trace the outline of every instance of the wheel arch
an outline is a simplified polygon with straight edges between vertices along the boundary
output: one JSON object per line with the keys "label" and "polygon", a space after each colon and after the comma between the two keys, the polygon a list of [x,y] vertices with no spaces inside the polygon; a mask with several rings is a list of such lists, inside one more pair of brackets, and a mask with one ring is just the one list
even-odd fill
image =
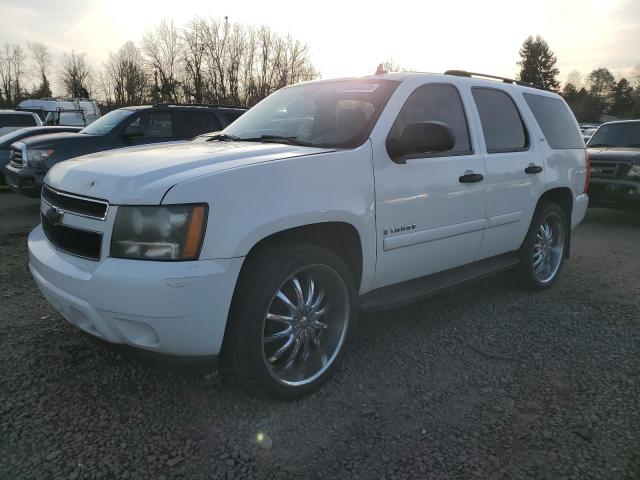
{"label": "wheel arch", "polygon": [[542,203],[553,203],[559,206],[563,211],[565,215],[567,223],[566,234],[566,241],[565,258],[569,258],[570,254],[571,240],[571,222],[573,207],[573,192],[569,187],[564,186],[560,187],[555,187],[545,191],[538,200],[536,207],[536,212]]}
{"label": "wheel arch", "polygon": [[353,275],[356,285],[359,291],[363,280],[364,266],[364,249],[360,233],[356,227],[350,223],[341,221],[328,221],[297,226],[274,232],[256,241],[247,253],[241,272],[254,256],[259,252],[277,243],[285,242],[290,243],[307,243],[317,245],[328,249],[340,257],[345,263]]}

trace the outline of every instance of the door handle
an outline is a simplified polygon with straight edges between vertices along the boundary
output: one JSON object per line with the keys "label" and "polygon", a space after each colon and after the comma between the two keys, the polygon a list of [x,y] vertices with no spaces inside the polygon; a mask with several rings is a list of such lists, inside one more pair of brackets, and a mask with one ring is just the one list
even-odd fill
{"label": "door handle", "polygon": [[525,173],[528,174],[537,174],[542,172],[543,171],[543,167],[538,165],[535,165],[531,164],[525,168]]}
{"label": "door handle", "polygon": [[469,170],[465,172],[465,174],[459,177],[459,182],[462,183],[473,183],[482,181],[484,177],[483,176],[482,174],[474,173],[475,172]]}

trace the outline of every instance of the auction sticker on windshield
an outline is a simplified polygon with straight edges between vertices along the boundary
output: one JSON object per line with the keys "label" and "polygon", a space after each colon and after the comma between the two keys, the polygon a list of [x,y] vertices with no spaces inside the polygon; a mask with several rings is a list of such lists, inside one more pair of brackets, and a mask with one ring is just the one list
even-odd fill
{"label": "auction sticker on windshield", "polygon": [[379,86],[379,84],[352,84],[347,86],[340,90],[340,93],[373,93]]}

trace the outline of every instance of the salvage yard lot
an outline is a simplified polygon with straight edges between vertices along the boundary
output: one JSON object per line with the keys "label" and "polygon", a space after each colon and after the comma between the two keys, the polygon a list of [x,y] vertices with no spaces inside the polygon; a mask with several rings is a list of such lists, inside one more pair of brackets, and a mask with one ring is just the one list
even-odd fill
{"label": "salvage yard lot", "polygon": [[555,288],[542,293],[525,293],[508,273],[396,310],[363,316],[342,368],[320,391],[296,402],[280,402],[251,396],[210,374],[149,364],[115,348],[98,343],[67,324],[40,296],[27,269],[26,234],[38,222],[38,202],[0,191],[0,479],[81,478],[362,478],[505,478],[640,478],[640,214],[600,209],[590,210],[584,223],[574,233],[571,256]]}

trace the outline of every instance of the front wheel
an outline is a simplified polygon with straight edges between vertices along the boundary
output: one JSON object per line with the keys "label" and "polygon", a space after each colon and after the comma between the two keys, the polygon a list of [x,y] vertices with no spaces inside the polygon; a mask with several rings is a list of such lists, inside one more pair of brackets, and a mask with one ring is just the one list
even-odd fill
{"label": "front wheel", "polygon": [[285,244],[261,251],[251,258],[242,273],[233,301],[223,348],[223,368],[227,374],[245,384],[254,384],[272,396],[286,399],[300,397],[318,388],[330,375],[337,365],[357,315],[357,298],[356,289],[351,273],[340,257],[319,246],[303,244]]}
{"label": "front wheel", "polygon": [[562,268],[566,253],[565,249],[568,229],[565,213],[558,205],[551,203],[543,203],[536,212],[526,238],[520,250],[520,264],[518,272],[519,278],[524,287],[531,290],[540,290],[550,287],[556,280]]}

